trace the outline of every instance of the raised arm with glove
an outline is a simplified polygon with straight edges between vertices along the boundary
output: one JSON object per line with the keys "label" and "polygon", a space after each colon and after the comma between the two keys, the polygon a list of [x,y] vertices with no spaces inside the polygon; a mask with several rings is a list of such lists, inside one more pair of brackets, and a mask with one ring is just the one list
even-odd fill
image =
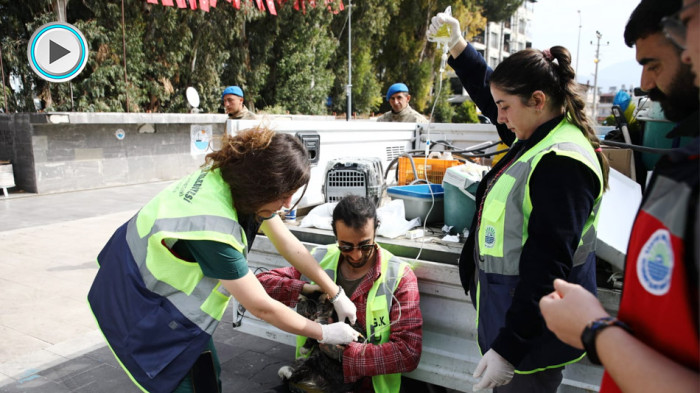
{"label": "raised arm with glove", "polygon": [[473,101],[484,115],[489,118],[496,127],[500,138],[509,147],[515,139],[514,133],[504,124],[498,124],[497,108],[489,89],[489,79],[493,70],[488,67],[482,56],[478,54],[474,48],[468,45],[461,31],[459,20],[446,13],[439,13],[431,19],[427,34],[434,35],[446,23],[450,29],[450,38],[448,44],[448,48],[451,58],[446,61],[454,70]]}
{"label": "raised arm with glove", "polygon": [[445,13],[439,13],[431,19],[431,24],[428,29],[427,35],[435,35],[443,24],[447,24],[450,28],[450,39],[448,43],[448,48],[452,57],[457,57],[467,45],[467,44],[462,35],[459,21],[455,18]]}

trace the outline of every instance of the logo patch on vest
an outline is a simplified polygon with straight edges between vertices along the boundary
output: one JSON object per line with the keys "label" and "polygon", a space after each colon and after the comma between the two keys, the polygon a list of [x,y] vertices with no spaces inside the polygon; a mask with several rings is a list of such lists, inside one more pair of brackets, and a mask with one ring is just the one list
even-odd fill
{"label": "logo patch on vest", "polygon": [[494,227],[489,225],[485,229],[485,247],[488,248],[493,248],[495,244],[496,231]]}
{"label": "logo patch on vest", "polygon": [[637,262],[637,273],[639,281],[646,291],[654,295],[660,296],[665,294],[669,291],[671,284],[671,278],[674,262],[674,257],[671,244],[671,236],[668,230],[664,229],[659,229],[652,234],[641,249]]}

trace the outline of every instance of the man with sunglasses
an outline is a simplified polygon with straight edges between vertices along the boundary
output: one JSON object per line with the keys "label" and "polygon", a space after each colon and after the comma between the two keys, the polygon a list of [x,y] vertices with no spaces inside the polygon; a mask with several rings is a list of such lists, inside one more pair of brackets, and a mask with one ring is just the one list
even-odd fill
{"label": "man with sunglasses", "polygon": [[[609,316],[595,297],[581,287],[557,279],[554,283],[555,291],[540,299],[540,307],[548,328],[569,345],[585,350],[591,362],[604,365],[606,371],[601,386],[601,392],[700,392],[700,324],[698,320],[700,293],[698,288],[700,249],[700,208],[698,199],[700,178],[700,150],[697,77],[694,90],[690,89],[693,79],[689,67],[681,62],[680,56],[686,45],[685,24],[691,11],[698,17],[697,0],[685,0],[682,9],[680,0],[643,0],[630,17],[625,33],[626,43],[636,45],[638,62],[644,67],[642,75],[642,88],[649,91],[651,99],[659,99],[668,118],[679,122],[671,133],[695,137],[688,145],[665,154],[656,165],[632,229],[626,257],[624,286],[617,319]],[[694,103],[681,102],[681,97]]]}
{"label": "man with sunglasses", "polygon": [[[416,277],[409,265],[380,246],[374,240],[378,222],[376,208],[368,198],[356,196],[346,196],[333,209],[332,226],[338,244],[315,248],[312,253],[322,267],[347,294],[357,307],[357,323],[366,330],[365,340],[343,347],[340,352],[321,344],[322,351],[342,363],[345,384],[357,382],[355,392],[367,392],[398,393],[401,388],[401,373],[413,371],[418,365],[422,349],[422,317],[419,305],[419,294]],[[258,279],[271,297],[291,307],[295,306],[300,294],[310,294],[320,289],[297,270],[291,266],[257,274]],[[303,345],[298,339],[298,346]]]}

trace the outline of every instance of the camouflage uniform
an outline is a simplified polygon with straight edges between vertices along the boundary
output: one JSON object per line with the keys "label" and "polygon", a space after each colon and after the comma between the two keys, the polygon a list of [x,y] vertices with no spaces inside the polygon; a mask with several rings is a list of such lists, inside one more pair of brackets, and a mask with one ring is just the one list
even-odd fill
{"label": "camouflage uniform", "polygon": [[408,104],[404,109],[397,113],[390,110],[377,119],[378,122],[407,122],[424,123],[428,123],[428,120],[421,114],[410,107]]}

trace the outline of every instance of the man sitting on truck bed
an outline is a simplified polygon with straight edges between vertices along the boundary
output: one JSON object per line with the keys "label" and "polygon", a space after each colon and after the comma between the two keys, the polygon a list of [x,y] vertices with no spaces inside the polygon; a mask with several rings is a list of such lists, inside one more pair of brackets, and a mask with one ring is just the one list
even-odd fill
{"label": "man sitting on truck bed", "polygon": [[[355,392],[387,392],[398,393],[401,385],[401,373],[409,372],[417,368],[422,350],[422,316],[419,306],[419,293],[416,277],[409,264],[380,247],[374,240],[378,222],[376,208],[368,198],[356,196],[347,196],[338,203],[333,212],[332,227],[338,244],[317,247],[311,253],[333,280],[346,292],[357,307],[357,321],[367,332],[365,339],[346,345],[336,358],[342,365],[345,383],[358,382]],[[276,269],[258,274],[258,278],[269,295],[287,305],[295,306],[300,294],[309,294],[320,289],[293,267]],[[335,352],[321,344],[321,349],[330,356]],[[298,340],[298,347],[304,344]]]}

